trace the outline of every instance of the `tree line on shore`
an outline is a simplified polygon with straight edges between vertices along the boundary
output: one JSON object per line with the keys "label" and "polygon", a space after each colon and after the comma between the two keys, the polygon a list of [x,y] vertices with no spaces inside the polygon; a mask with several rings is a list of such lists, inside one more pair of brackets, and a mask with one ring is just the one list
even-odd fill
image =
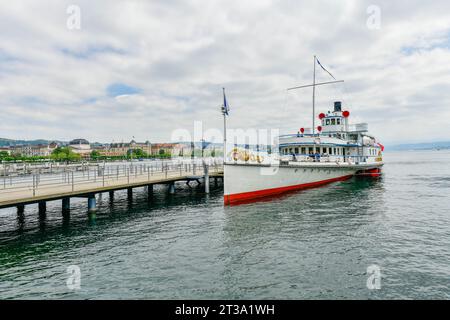
{"label": "tree line on shore", "polygon": [[[86,158],[77,153],[73,152],[69,147],[58,147],[48,156],[24,156],[19,154],[15,155],[11,155],[4,151],[0,151],[0,161],[17,161],[36,162],[48,160],[60,162],[76,162],[86,160]],[[141,149],[134,149],[129,151],[126,155],[118,156],[107,156],[100,154],[97,150],[93,150],[87,159],[94,160],[119,160],[142,159],[148,159],[152,158],[159,159],[166,159],[171,158],[171,154],[167,153],[161,153],[154,155],[150,155],[145,152]]]}

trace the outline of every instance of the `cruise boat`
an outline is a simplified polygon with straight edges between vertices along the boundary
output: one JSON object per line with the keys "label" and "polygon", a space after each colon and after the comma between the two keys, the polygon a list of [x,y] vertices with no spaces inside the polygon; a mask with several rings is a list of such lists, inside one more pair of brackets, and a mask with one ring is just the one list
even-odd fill
{"label": "cruise boat", "polygon": [[[333,182],[345,180],[355,176],[379,177],[383,163],[382,155],[384,148],[368,130],[368,123],[350,124],[350,111],[344,109],[341,101],[336,101],[331,111],[319,114],[317,119],[315,114],[313,102],[313,128],[301,128],[297,133],[280,136],[277,151],[271,154],[252,151],[248,148],[234,148],[224,156],[224,203],[227,205],[301,189],[315,187]],[[324,83],[315,83],[315,71],[313,85],[292,88],[295,89],[343,81],[335,81]],[[228,111],[226,99],[224,94],[224,106],[222,110]],[[316,129],[314,123],[315,118],[320,122]],[[313,101],[315,93],[313,89]]]}

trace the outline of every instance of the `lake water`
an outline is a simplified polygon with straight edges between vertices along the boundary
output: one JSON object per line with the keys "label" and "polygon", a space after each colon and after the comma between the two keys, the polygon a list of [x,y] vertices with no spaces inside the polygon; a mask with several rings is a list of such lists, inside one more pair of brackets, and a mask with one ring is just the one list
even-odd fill
{"label": "lake water", "polygon": [[[369,299],[419,299],[450,298],[450,151],[430,151],[426,152],[386,152],[382,179],[357,178],[254,203],[224,208],[220,185],[208,197],[199,190],[178,185],[176,195],[168,195],[166,188],[155,189],[154,199],[149,204],[144,190],[136,189],[132,203],[127,200],[126,192],[117,192],[112,203],[105,193],[100,201],[96,218],[88,219],[86,199],[73,199],[70,219],[63,219],[59,202],[48,202],[46,218],[39,219],[36,206],[27,206],[24,216],[18,217],[15,209],[0,210],[0,299],[113,299],[120,298],[143,299],[350,299],[354,298]],[[69,265],[77,265],[81,271],[80,289],[72,290],[66,286]],[[368,266],[381,272],[380,289],[368,289]]]}

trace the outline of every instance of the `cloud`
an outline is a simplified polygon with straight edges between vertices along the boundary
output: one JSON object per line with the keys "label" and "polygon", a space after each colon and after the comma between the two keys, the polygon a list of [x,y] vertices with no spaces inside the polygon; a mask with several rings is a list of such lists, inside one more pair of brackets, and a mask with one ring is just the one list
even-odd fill
{"label": "cloud", "polygon": [[[312,55],[317,54],[321,62],[336,78],[345,79],[345,84],[318,88],[317,112],[330,110],[334,100],[342,100],[351,113],[352,121],[368,121],[371,132],[387,143],[441,140],[450,137],[450,112],[449,67],[450,3],[443,1],[373,1],[228,1],[226,5],[221,1],[76,1],[81,10],[81,30],[69,30],[66,25],[68,7],[73,1],[19,1],[0,3],[0,49],[0,107],[3,123],[0,136],[11,138],[29,138],[68,139],[81,136],[91,141],[131,140],[132,135],[138,140],[167,141],[174,130],[182,128],[193,130],[193,121],[204,121],[204,128],[221,128],[221,88],[225,85],[230,106],[229,128],[279,128],[282,133],[295,132],[301,127],[309,127],[311,120],[311,90],[286,93],[285,88],[312,82]],[[381,14],[380,29],[372,30],[367,27],[367,8],[373,4],[379,6]],[[318,81],[328,81],[330,76],[318,69]]]}

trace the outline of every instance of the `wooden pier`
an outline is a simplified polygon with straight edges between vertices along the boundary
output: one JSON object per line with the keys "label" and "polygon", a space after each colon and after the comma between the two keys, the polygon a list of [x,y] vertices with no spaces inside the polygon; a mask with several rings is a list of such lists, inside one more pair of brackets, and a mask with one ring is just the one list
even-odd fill
{"label": "wooden pier", "polygon": [[128,197],[132,197],[133,188],[140,187],[146,187],[150,196],[153,191],[153,185],[160,184],[168,185],[170,194],[175,192],[174,184],[182,180],[188,184],[193,181],[204,184],[205,193],[209,193],[209,185],[210,179],[223,179],[223,167],[221,161],[207,163],[197,162],[187,163],[183,162],[177,163],[160,163],[156,165],[146,164],[134,164],[119,166],[104,166],[97,169],[80,172],[72,171],[59,174],[31,175],[14,179],[5,177],[0,186],[0,208],[17,207],[18,213],[23,213],[25,205],[38,203],[39,213],[45,213],[47,201],[62,200],[62,212],[70,212],[70,198],[79,197],[87,198],[87,212],[94,212],[96,208],[96,200],[95,195],[108,192],[113,199],[114,191],[127,189]]}

